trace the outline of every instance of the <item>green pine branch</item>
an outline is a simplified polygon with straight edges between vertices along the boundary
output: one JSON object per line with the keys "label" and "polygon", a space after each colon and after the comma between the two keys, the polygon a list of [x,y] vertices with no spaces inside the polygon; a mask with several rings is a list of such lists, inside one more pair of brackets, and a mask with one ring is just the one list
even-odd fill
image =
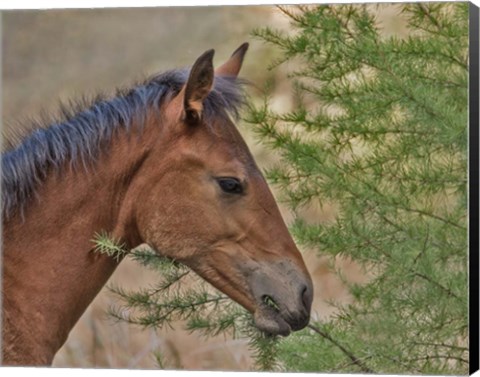
{"label": "green pine branch", "polygon": [[[345,307],[334,303],[338,315],[330,319],[310,324],[310,332],[305,330],[279,343],[278,353],[285,370],[336,372],[422,373],[459,374],[467,372],[467,236],[466,183],[468,43],[468,6],[464,3],[420,3],[396,5],[409,30],[407,35],[385,37],[374,15],[378,8],[353,5],[282,7],[281,12],[291,21],[291,33],[280,33],[269,28],[255,30],[254,36],[284,52],[279,61],[290,62],[285,75],[295,87],[291,111],[277,112],[270,108],[272,94],[266,94],[259,104],[251,104],[245,119],[263,144],[279,155],[280,163],[267,171],[267,178],[279,188],[282,201],[297,215],[291,229],[299,244],[334,258],[341,256],[360,264],[371,277],[366,284],[351,284],[341,271],[335,271],[348,288],[354,301]],[[336,208],[336,220],[329,223],[317,223],[303,218],[301,208],[329,202]],[[455,346],[441,348],[441,344]]]}

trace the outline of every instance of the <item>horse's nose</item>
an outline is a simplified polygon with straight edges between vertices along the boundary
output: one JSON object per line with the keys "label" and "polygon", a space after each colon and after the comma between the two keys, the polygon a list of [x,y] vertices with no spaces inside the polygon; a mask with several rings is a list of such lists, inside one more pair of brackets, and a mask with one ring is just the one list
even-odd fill
{"label": "horse's nose", "polygon": [[302,329],[308,325],[310,318],[310,312],[312,304],[313,298],[313,290],[310,285],[302,284],[298,290],[298,302],[296,310],[290,310],[287,320],[294,331]]}
{"label": "horse's nose", "polygon": [[270,299],[274,304],[275,310],[282,319],[287,322],[290,327],[293,331],[301,330],[308,325],[310,318],[310,313],[313,297],[313,285],[310,276],[302,271],[290,268],[286,268],[281,264],[279,269],[277,266],[268,265],[263,269],[257,268],[251,276],[250,281],[252,291],[259,306],[264,308],[270,306]]}
{"label": "horse's nose", "polygon": [[307,285],[303,285],[301,289],[301,300],[305,309],[307,313],[310,313],[311,308],[313,299],[313,289]]}

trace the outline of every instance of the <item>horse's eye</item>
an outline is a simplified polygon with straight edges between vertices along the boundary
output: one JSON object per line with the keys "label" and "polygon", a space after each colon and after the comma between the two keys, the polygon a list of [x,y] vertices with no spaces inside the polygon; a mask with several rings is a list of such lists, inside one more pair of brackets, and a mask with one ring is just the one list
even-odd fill
{"label": "horse's eye", "polygon": [[229,193],[235,194],[239,194],[243,193],[243,187],[239,180],[236,178],[225,177],[227,178],[218,178],[217,180],[219,185],[224,192]]}

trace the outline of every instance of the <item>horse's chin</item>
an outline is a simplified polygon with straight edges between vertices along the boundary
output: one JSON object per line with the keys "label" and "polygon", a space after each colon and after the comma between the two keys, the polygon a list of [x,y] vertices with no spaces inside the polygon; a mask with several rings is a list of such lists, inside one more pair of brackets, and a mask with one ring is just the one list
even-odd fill
{"label": "horse's chin", "polygon": [[292,330],[289,324],[282,318],[281,314],[272,308],[267,306],[262,305],[256,310],[254,314],[254,318],[255,326],[260,330],[266,333],[271,335],[275,335],[288,336]]}

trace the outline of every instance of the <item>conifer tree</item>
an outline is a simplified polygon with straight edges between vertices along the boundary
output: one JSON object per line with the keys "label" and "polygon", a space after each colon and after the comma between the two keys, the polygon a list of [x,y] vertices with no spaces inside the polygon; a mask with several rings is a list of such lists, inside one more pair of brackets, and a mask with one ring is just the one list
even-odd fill
{"label": "conifer tree", "polygon": [[[295,87],[292,110],[280,113],[271,109],[269,95],[262,101],[251,100],[245,119],[262,143],[280,156],[280,163],[266,172],[269,180],[278,187],[284,202],[296,216],[291,231],[300,246],[318,251],[319,256],[329,256],[333,262],[338,255],[362,266],[369,279],[365,284],[353,284],[343,279],[354,299],[350,305],[335,304],[338,313],[331,319],[311,322],[309,327],[284,339],[277,339],[256,332],[246,311],[220,293],[214,293],[201,284],[188,289],[180,283],[194,274],[187,268],[160,258],[148,250],[135,250],[128,255],[160,272],[161,280],[157,286],[136,292],[127,292],[120,287],[110,287],[122,303],[110,311],[113,317],[133,323],[160,328],[178,319],[185,320],[188,329],[210,335],[225,333],[249,337],[259,369],[288,371],[435,374],[465,374],[468,370],[467,219],[467,149],[468,3],[417,3],[398,5],[408,22],[409,36],[383,36],[371,6],[362,5],[304,6],[280,9],[291,21],[291,29],[287,34],[268,28],[256,30],[253,35],[282,51],[282,58],[272,65],[272,69],[285,62],[294,62],[288,76]],[[332,203],[337,209],[335,222],[313,223],[302,218],[300,209],[317,203]],[[121,249],[103,234],[96,239],[99,250],[115,256]]]}
{"label": "conifer tree", "polygon": [[[291,230],[299,245],[317,250],[319,255],[342,256],[360,264],[369,278],[369,283],[361,285],[345,282],[355,300],[350,306],[337,306],[338,314],[332,319],[311,324],[310,328],[281,342],[278,355],[286,370],[304,371],[454,374],[466,373],[468,369],[467,212],[466,187],[467,183],[468,3],[417,3],[398,7],[408,22],[409,36],[383,37],[370,7],[363,5],[308,6],[295,9],[281,8],[290,21],[293,31],[286,34],[268,28],[255,31],[255,35],[282,50],[284,58],[277,62],[296,61],[288,76],[296,88],[295,105],[291,111],[279,113],[269,108],[267,98],[262,106],[253,106],[247,119],[262,141],[281,155],[281,163],[268,172],[268,178],[279,187],[287,204],[297,215]],[[324,202],[333,203],[339,210],[333,223],[310,223],[301,218],[298,208]]]}

